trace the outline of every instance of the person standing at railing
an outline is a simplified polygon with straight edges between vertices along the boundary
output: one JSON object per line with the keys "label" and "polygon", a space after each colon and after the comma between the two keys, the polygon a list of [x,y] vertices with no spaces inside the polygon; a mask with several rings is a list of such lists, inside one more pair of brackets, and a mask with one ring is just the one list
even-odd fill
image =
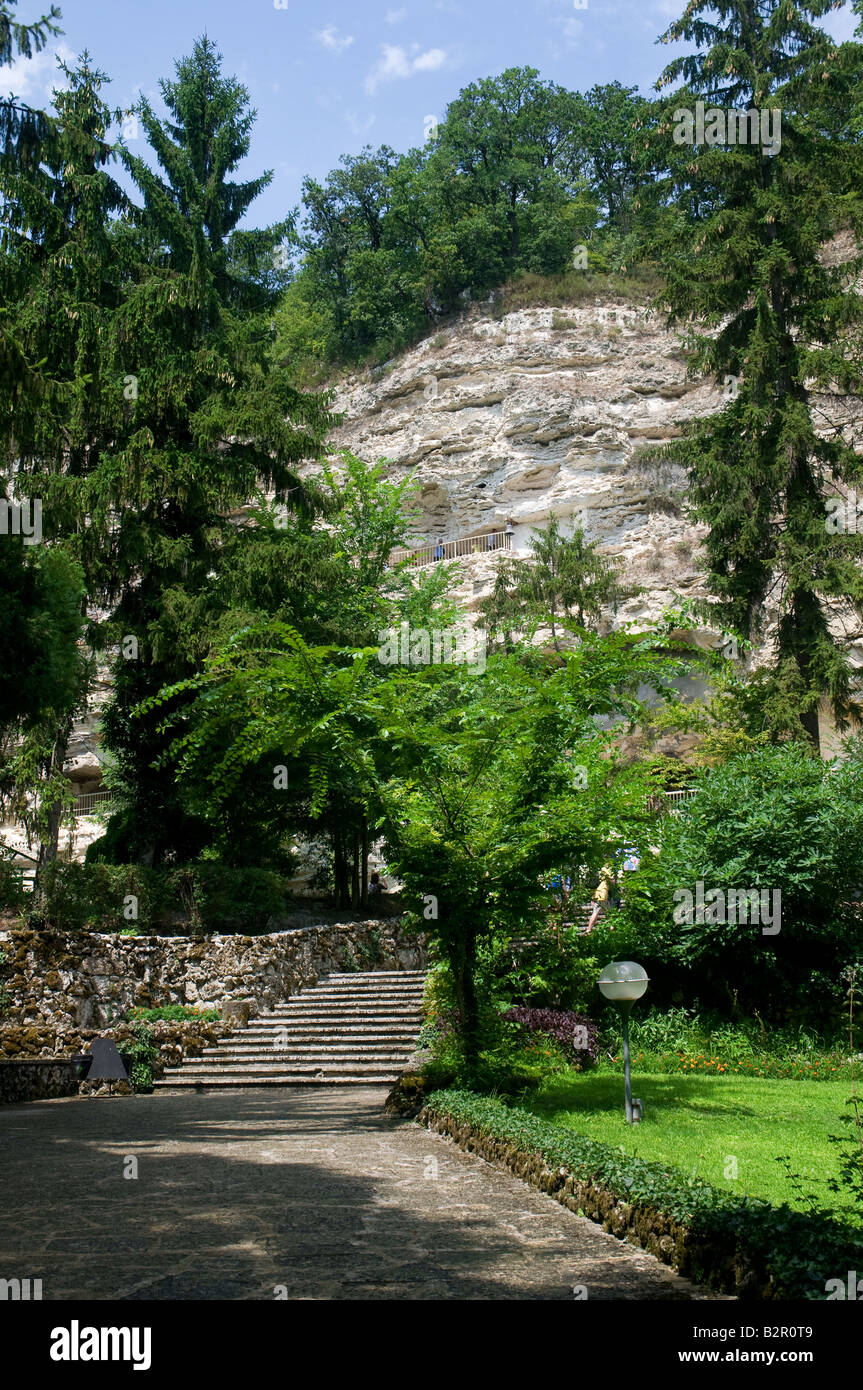
{"label": "person standing at railing", "polygon": [[436,562],[442,560],[444,555],[443,538],[439,537],[433,553],[433,560]]}
{"label": "person standing at railing", "polygon": [[600,875],[600,881],[592,896],[594,906],[586,928],[587,932],[591,931],[601,916],[619,910],[622,900],[621,877],[621,868],[623,873],[636,871],[640,863],[640,854],[635,846],[627,846],[616,851],[611,862],[603,866]]}

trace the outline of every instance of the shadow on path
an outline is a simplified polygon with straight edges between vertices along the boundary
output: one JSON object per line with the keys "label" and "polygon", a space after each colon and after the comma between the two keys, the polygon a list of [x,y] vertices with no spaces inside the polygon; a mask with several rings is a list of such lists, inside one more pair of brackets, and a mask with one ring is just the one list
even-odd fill
{"label": "shadow on path", "polygon": [[0,1215],[0,1278],[42,1278],[44,1299],[274,1300],[278,1290],[290,1299],[434,1300],[572,1299],[575,1284],[586,1285],[590,1298],[689,1299],[699,1292],[643,1252],[624,1245],[516,1180],[412,1124],[384,1117],[380,1088],[339,1089],[66,1100],[0,1109],[0,1153],[7,1201]]}

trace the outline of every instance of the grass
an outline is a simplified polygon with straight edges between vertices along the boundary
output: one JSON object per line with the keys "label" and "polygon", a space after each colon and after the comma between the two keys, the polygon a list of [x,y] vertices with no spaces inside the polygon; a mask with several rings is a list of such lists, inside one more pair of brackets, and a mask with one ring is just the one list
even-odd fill
{"label": "grass", "polygon": [[[627,304],[640,305],[649,304],[662,287],[663,282],[652,266],[637,266],[632,273],[569,270],[559,275],[543,275],[526,272],[517,273],[506,285],[496,291],[493,318],[498,319],[516,310],[545,307],[557,308],[577,305],[595,297],[607,300],[615,299]],[[551,325],[556,328],[568,327],[561,316]]]}
{"label": "grass", "polygon": [[217,1008],[202,1008],[179,1005],[169,1005],[154,1008],[134,1007],[128,1010],[125,1016],[126,1022],[189,1021],[215,1022],[219,1020],[221,1011]]}
{"label": "grass", "polygon": [[[614,1144],[643,1159],[667,1163],[688,1175],[694,1174],[718,1188],[807,1210],[806,1194],[814,1193],[822,1207],[832,1207],[836,1201],[825,1182],[838,1174],[838,1146],[828,1142],[828,1134],[844,1134],[848,1126],[839,1123],[851,1091],[850,1076],[839,1081],[806,1081],[699,1075],[633,1075],[633,1093],[644,1102],[644,1119],[636,1126],[626,1125],[623,1109],[623,1076],[619,1075],[569,1072],[549,1078],[542,1090],[519,1100],[519,1105],[540,1117],[592,1139]],[[777,1159],[788,1154],[797,1183]]]}

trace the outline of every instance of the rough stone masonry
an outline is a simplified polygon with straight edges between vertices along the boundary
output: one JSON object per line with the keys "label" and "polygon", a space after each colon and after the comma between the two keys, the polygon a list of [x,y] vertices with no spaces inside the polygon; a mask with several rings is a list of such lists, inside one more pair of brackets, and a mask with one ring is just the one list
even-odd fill
{"label": "rough stone masonry", "polygon": [[4,938],[4,981],[8,996],[7,1022],[18,1025],[47,1026],[59,1030],[105,1027],[134,1006],[152,1008],[175,1004],[241,1008],[246,1017],[254,1017],[304,987],[315,984],[320,974],[355,969],[419,969],[426,963],[424,937],[403,932],[391,921],[369,921],[279,931],[257,936],[172,937],[14,931]]}

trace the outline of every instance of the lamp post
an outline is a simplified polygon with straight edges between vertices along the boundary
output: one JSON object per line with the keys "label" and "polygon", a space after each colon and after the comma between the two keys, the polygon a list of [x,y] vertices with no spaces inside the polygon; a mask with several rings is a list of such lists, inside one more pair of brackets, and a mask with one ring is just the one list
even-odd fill
{"label": "lamp post", "polygon": [[633,1100],[631,1090],[629,1036],[629,1017],[633,1003],[644,994],[648,983],[647,974],[641,966],[632,961],[612,962],[604,968],[598,980],[599,989],[606,998],[618,1004],[623,1015],[623,1036],[626,1123],[637,1123],[641,1120],[643,1112],[642,1102],[638,1099]]}

